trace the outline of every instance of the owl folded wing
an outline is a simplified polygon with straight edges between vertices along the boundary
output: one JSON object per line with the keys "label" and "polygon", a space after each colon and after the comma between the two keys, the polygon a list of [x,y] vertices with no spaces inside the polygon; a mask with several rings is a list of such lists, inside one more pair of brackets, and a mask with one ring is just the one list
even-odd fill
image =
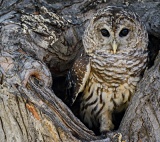
{"label": "owl folded wing", "polygon": [[79,57],[75,62],[72,68],[69,72],[69,78],[71,86],[70,89],[71,87],[70,95],[71,103],[73,104],[75,101],[79,93],[82,92],[85,86],[85,85],[90,73],[90,63],[89,58],[90,57],[86,56],[83,55]]}

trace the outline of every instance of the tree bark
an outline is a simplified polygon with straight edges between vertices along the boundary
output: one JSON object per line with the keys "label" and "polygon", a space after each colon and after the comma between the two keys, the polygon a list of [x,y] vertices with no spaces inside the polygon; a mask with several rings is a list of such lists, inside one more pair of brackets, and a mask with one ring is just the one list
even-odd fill
{"label": "tree bark", "polygon": [[[85,0],[56,0],[52,2],[45,0],[25,0],[21,1],[15,0],[0,0],[0,9],[0,63],[0,141],[5,142],[12,142],[10,141],[20,142],[45,141],[43,142],[62,141],[100,141],[109,142],[113,141],[140,142],[160,142],[160,51],[160,2],[153,0],[115,0],[111,1],[103,0],[93,0],[89,1]],[[101,136],[97,136],[82,123],[72,112],[64,102],[67,103],[66,96],[66,90],[67,86],[64,79],[68,71],[71,67],[76,57],[80,54],[83,49],[81,39],[85,28],[90,18],[98,9],[105,7],[109,5],[113,5],[122,6],[130,10],[137,12],[146,26],[148,31],[150,40],[149,45],[149,63],[142,80],[138,84],[136,92],[125,114],[118,130],[107,134],[105,138]]]}

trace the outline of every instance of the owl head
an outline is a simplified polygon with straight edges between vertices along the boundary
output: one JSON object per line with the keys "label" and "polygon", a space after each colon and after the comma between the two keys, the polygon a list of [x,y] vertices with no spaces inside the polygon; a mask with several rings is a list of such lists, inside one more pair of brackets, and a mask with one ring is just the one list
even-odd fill
{"label": "owl head", "polygon": [[121,54],[127,53],[139,49],[146,49],[148,41],[148,37],[147,32],[144,26],[140,21],[138,16],[135,13],[126,11],[122,8],[113,6],[110,6],[105,9],[100,10],[93,16],[88,25],[84,33],[83,39],[83,43],[86,53],[91,56],[97,54]]}

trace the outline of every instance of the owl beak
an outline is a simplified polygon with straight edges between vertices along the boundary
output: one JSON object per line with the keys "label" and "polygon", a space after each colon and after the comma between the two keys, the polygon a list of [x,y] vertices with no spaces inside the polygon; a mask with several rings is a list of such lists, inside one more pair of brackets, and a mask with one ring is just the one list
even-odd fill
{"label": "owl beak", "polygon": [[117,44],[115,40],[114,39],[112,44],[113,52],[115,54],[117,50],[118,45]]}

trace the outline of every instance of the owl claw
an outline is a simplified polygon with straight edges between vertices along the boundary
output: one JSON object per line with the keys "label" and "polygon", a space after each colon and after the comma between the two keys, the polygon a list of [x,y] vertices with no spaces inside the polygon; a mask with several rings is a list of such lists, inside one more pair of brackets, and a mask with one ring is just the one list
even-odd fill
{"label": "owl claw", "polygon": [[120,133],[118,133],[113,136],[114,139],[117,135],[117,138],[118,142],[127,142],[124,140],[122,140],[122,134]]}

